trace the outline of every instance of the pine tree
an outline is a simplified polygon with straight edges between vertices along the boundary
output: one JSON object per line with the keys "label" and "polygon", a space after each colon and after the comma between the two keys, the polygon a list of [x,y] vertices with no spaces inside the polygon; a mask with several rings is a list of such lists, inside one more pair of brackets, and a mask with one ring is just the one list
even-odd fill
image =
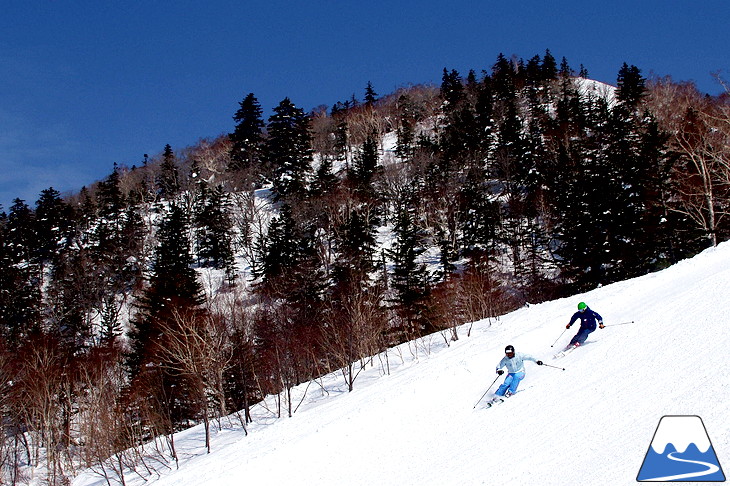
{"label": "pine tree", "polygon": [[396,155],[403,160],[408,160],[413,156],[415,143],[415,128],[418,115],[411,99],[407,94],[403,94],[398,99],[397,106],[399,115],[398,120],[398,126],[396,132],[397,136]]}
{"label": "pine tree", "polygon": [[357,283],[358,288],[363,288],[369,279],[367,274],[374,270],[374,254],[376,247],[376,227],[380,220],[374,213],[368,205],[363,205],[358,208],[350,208],[342,227],[339,229],[337,243],[338,257],[335,263],[334,278],[336,282],[345,283]]}
{"label": "pine tree", "polygon": [[120,237],[123,220],[124,200],[120,185],[120,178],[118,169],[115,163],[114,171],[104,180],[100,183],[97,198],[98,219],[95,223],[94,234],[97,240],[96,259],[109,277],[121,268],[116,265],[120,263],[118,257],[120,253]]}
{"label": "pine tree", "polygon": [[160,197],[164,199],[170,199],[179,193],[181,185],[179,173],[176,163],[176,159],[174,154],[170,145],[166,144],[164,148],[162,162],[160,168],[160,172],[157,183]]}
{"label": "pine tree", "polygon": [[492,87],[492,79],[486,74],[480,85],[478,90],[474,108],[475,127],[478,135],[479,151],[479,159],[484,160],[494,144],[495,143],[493,139],[494,135],[493,119],[494,115],[494,99]]}
{"label": "pine tree", "polygon": [[347,158],[349,151],[349,126],[346,117],[338,115],[336,117],[337,123],[334,135],[335,136],[334,149],[336,159],[347,162]]}
{"label": "pine tree", "polygon": [[231,142],[229,170],[234,171],[239,171],[254,167],[260,171],[265,172],[261,166],[263,158],[264,138],[263,131],[264,125],[261,106],[253,93],[249,93],[239,104],[240,107],[233,117],[236,124],[234,131],[228,136]]}
{"label": "pine tree", "polygon": [[365,91],[365,96],[364,98],[365,106],[372,106],[377,100],[377,94],[374,89],[372,83],[368,81]]}
{"label": "pine tree", "polygon": [[492,68],[491,83],[495,98],[499,100],[513,99],[516,95],[515,76],[515,71],[511,63],[501,52]]}
{"label": "pine tree", "polygon": [[39,199],[36,203],[35,216],[35,232],[37,239],[38,257],[42,263],[52,260],[58,253],[64,239],[70,237],[69,233],[72,227],[71,214],[70,207],[60,198],[60,193],[51,187],[42,191]]}
{"label": "pine tree", "polygon": [[322,155],[320,159],[320,164],[317,169],[311,189],[311,195],[314,197],[322,197],[335,191],[340,183],[340,179],[333,173],[333,161],[331,156]]}
{"label": "pine tree", "polygon": [[280,209],[280,214],[271,223],[269,230],[263,265],[263,277],[261,282],[256,288],[257,293],[266,300],[272,300],[277,303],[273,306],[286,316],[284,321],[277,323],[281,337],[287,340],[286,347],[288,355],[286,367],[292,366],[291,360],[298,351],[291,346],[300,347],[294,336],[301,332],[308,333],[313,332],[313,323],[317,323],[323,308],[324,297],[327,284],[317,249],[315,236],[317,229],[315,225],[302,220],[301,215],[296,215],[289,205],[283,204]]}
{"label": "pine tree", "polygon": [[276,294],[280,293],[278,289],[280,278],[288,267],[295,264],[298,256],[298,242],[299,236],[297,226],[293,218],[292,209],[285,203],[281,208],[278,216],[272,220],[269,227],[266,245],[266,252],[262,265],[263,280],[264,286]]}
{"label": "pine tree", "polygon": [[557,79],[558,74],[558,70],[556,61],[549,49],[547,49],[543,58],[541,68],[541,78],[543,82],[548,82]]}
{"label": "pine tree", "polygon": [[[592,287],[605,281],[605,255],[604,248],[607,226],[610,219],[606,205],[613,187],[605,156],[605,136],[609,115],[608,103],[605,99],[581,100],[574,95],[568,84],[564,84],[558,111],[559,124],[554,134],[556,149],[549,164],[544,169],[546,196],[552,215],[551,236],[555,246],[555,261],[560,266],[561,278],[570,292]],[[586,116],[578,116],[581,111]]]}
{"label": "pine tree", "polygon": [[81,189],[78,197],[79,203],[73,208],[75,213],[78,224],[82,229],[88,229],[97,215],[97,206],[88,189],[85,185]]}
{"label": "pine tree", "polygon": [[446,103],[445,108],[447,112],[456,109],[463,98],[464,92],[462,80],[458,72],[455,70],[448,71],[445,67],[443,70],[442,81],[440,90],[441,96]]}
{"label": "pine tree", "polygon": [[105,180],[100,183],[97,195],[97,206],[99,215],[103,218],[114,219],[119,215],[125,204],[124,197],[121,190],[119,169],[115,162],[113,171]]}
{"label": "pine tree", "polygon": [[21,341],[32,333],[40,330],[41,320],[41,272],[36,260],[37,246],[35,242],[34,219],[35,215],[24,200],[15,198],[3,225],[4,230],[0,240],[2,247],[0,255],[2,266],[0,283],[0,335],[6,339],[10,346],[18,346]]}
{"label": "pine tree", "polygon": [[459,213],[458,217],[460,230],[463,239],[462,243],[464,256],[474,261],[480,260],[483,255],[491,254],[496,245],[497,230],[500,222],[500,213],[499,204],[492,195],[486,182],[488,178],[483,167],[473,166],[469,171],[459,197]]}
{"label": "pine tree", "polygon": [[184,315],[198,310],[204,299],[201,285],[192,266],[193,262],[188,234],[188,219],[182,208],[173,204],[160,225],[157,235],[159,243],[155,253],[149,285],[139,303],[140,311],[134,322],[135,327],[130,333],[131,352],[128,361],[132,376],[136,376],[146,363],[160,361],[160,344],[163,337],[162,328],[174,327],[174,313]]}
{"label": "pine tree", "polygon": [[347,176],[353,191],[361,200],[372,200],[375,196],[372,182],[377,170],[379,158],[377,143],[375,139],[375,133],[367,136],[359,153],[354,159]]}
{"label": "pine tree", "polygon": [[235,279],[235,267],[232,236],[233,223],[230,214],[230,204],[222,185],[218,185],[213,190],[203,189],[199,195],[198,210],[195,215],[196,237],[196,245],[199,262],[203,265],[225,270],[230,283]]}
{"label": "pine tree", "polygon": [[641,76],[640,71],[636,66],[628,66],[625,62],[618,73],[617,84],[617,88],[616,97],[618,101],[626,106],[630,109],[636,108],[643,98],[646,92],[645,79]]}
{"label": "pine tree", "polygon": [[525,78],[529,86],[534,86],[543,84],[543,76],[541,66],[541,60],[539,54],[530,59],[527,63],[524,68],[525,74]]}
{"label": "pine tree", "polygon": [[572,76],[573,72],[569,65],[568,61],[564,56],[561,61],[560,67],[558,73],[560,78],[564,79]]}
{"label": "pine tree", "polygon": [[404,324],[405,337],[410,338],[428,330],[428,324],[424,320],[424,315],[426,308],[426,300],[430,292],[430,277],[425,264],[419,259],[426,249],[426,234],[419,226],[412,207],[406,204],[401,204],[397,210],[394,229],[395,240],[392,248],[388,253],[393,262],[392,285],[397,294],[396,308]]}
{"label": "pine tree", "polygon": [[664,203],[663,192],[669,159],[666,153],[666,137],[661,135],[652,116],[643,110],[641,104],[646,92],[645,82],[636,67],[624,65],[619,75],[618,103],[612,109],[606,133],[606,161],[612,172],[610,176],[613,186],[610,211],[612,217],[608,224],[608,237],[605,250],[609,260],[606,264],[608,278],[612,281],[642,274],[651,269],[658,257],[658,248],[665,247],[667,235],[662,236],[659,232]]}
{"label": "pine tree", "polygon": [[120,234],[118,239],[119,243],[118,253],[119,255],[115,265],[120,270],[118,274],[120,278],[119,285],[115,290],[119,290],[133,286],[142,273],[145,259],[144,252],[144,240],[147,233],[147,228],[142,216],[140,207],[129,205],[122,215],[121,220]]}
{"label": "pine tree", "polygon": [[267,156],[273,170],[273,189],[276,200],[302,199],[306,194],[308,178],[312,169],[312,138],[309,118],[286,97],[274,110],[274,114],[269,119],[268,129],[269,137],[267,144]]}

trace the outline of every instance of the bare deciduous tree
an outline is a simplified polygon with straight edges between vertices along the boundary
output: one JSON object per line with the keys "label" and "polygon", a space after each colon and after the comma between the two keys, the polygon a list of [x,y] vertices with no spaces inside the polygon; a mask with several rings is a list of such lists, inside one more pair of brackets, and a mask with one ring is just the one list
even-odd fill
{"label": "bare deciduous tree", "polygon": [[385,345],[383,336],[387,323],[385,315],[379,304],[380,296],[374,289],[367,291],[353,288],[341,304],[341,308],[331,314],[335,319],[325,324],[322,330],[323,347],[334,362],[335,367],[341,370],[349,391],[353,390],[355,380],[365,366],[364,360],[377,354],[382,351]]}
{"label": "bare deciduous tree", "polygon": [[689,83],[677,84],[667,78],[654,83],[649,104],[657,114],[663,129],[669,133],[675,150],[680,154],[682,163],[676,165],[673,174],[674,187],[677,194],[677,202],[672,209],[690,218],[706,235],[711,245],[716,246],[718,242],[718,227],[730,211],[728,198],[730,194],[730,106],[722,99],[712,99],[701,94],[694,85]]}
{"label": "bare deciduous tree", "polygon": [[215,416],[220,418],[226,415],[226,404],[224,382],[224,376],[230,365],[232,354],[229,337],[222,320],[210,315],[202,315],[195,313],[184,313],[173,311],[173,324],[163,324],[161,331],[166,337],[161,350],[165,365],[171,373],[180,375],[186,379],[193,394],[192,400],[196,403],[205,426],[206,440],[206,448],[210,453],[210,432],[211,404],[214,408]]}

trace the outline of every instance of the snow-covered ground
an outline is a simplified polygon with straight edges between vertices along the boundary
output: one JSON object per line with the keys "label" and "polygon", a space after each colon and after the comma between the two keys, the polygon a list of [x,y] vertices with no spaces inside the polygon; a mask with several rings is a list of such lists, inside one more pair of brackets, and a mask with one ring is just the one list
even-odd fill
{"label": "snow-covered ground", "polygon": [[[459,329],[459,340],[446,345],[441,333],[380,355],[356,380],[354,392],[348,393],[340,375],[330,375],[319,382],[297,387],[296,405],[303,400],[293,418],[278,418],[258,405],[247,437],[240,428],[227,425],[214,436],[211,454],[205,454],[201,426],[178,434],[176,444],[181,456],[179,469],[167,470],[145,482],[130,474],[126,485],[180,486],[266,484],[335,486],[352,485],[634,485],[660,419],[666,415],[695,415],[701,417],[726,477],[730,469],[730,306],[730,241],[660,272],[597,289],[574,297],[526,307],[496,320],[476,322],[467,338],[468,324]],[[494,371],[507,343],[564,370],[527,363],[527,375],[518,394],[492,409],[474,405],[496,376]],[[556,361],[552,356],[578,329],[575,325],[552,347],[580,300],[601,314],[608,327],[590,334],[587,345]],[[89,474],[78,477],[73,486],[105,485],[101,478]],[[384,374],[387,359],[391,374]]]}

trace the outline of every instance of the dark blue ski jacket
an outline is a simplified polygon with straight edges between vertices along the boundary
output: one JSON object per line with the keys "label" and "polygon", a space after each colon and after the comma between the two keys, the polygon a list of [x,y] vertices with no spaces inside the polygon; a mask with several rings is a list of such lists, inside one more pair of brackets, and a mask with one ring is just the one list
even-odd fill
{"label": "dark blue ski jacket", "polygon": [[581,321],[580,330],[588,330],[591,332],[595,331],[597,324],[601,324],[603,320],[601,316],[596,312],[587,307],[586,307],[584,311],[577,311],[572,317],[569,323],[570,327],[576,320],[580,319]]}

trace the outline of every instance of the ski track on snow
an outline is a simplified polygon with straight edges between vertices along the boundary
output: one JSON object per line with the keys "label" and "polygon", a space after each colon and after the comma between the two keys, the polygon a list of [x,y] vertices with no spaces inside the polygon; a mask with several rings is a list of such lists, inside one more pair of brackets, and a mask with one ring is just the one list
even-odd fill
{"label": "ski track on snow", "polygon": [[707,467],[707,470],[696,472],[654,478],[643,480],[646,481],[674,481],[680,479],[687,479],[700,477],[713,474],[721,469],[713,464],[701,461],[689,460],[673,456],[678,452],[671,452],[666,457],[673,461],[696,464]]}

